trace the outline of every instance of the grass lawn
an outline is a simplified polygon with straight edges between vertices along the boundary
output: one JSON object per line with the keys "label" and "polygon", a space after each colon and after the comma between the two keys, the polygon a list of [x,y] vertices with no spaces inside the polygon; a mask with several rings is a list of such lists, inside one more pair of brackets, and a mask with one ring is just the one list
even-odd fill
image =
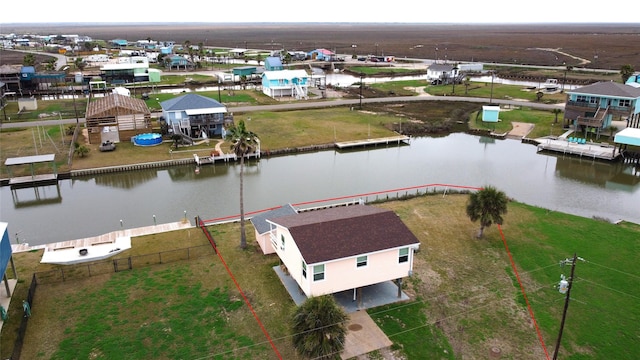
{"label": "grass lawn", "polygon": [[[277,358],[219,259],[213,255],[193,260],[154,266],[81,280],[38,286],[23,358],[36,359],[97,358],[121,358],[125,351],[128,359],[219,358],[237,359]],[[421,241],[420,251],[416,254],[413,277],[405,279],[405,289],[413,301],[367,310],[394,343],[393,347],[410,359],[438,359],[487,358],[491,348],[500,348],[504,359],[542,359],[544,355],[496,225],[486,230],[484,240],[475,239],[479,224],[469,222],[464,210],[467,195],[442,194],[374,205],[394,210]],[[558,262],[576,253],[587,261],[578,264],[559,358],[582,359],[630,359],[639,357],[636,343],[640,333],[637,323],[640,316],[637,300],[640,296],[640,268],[634,256],[639,250],[640,226],[624,223],[617,225],[550,211],[518,203],[511,203],[502,228],[548,350],[552,353],[559,328],[564,298],[555,288],[562,274],[569,275],[569,268],[559,268]],[[283,357],[290,360],[297,358],[291,346],[287,322],[294,305],[271,268],[279,263],[275,256],[263,256],[255,242],[251,226],[247,229],[249,249],[239,250],[239,223],[209,226],[225,260]],[[195,229],[135,238],[130,252],[140,254],[207,243],[205,237]],[[54,265],[39,264],[39,252],[15,254],[15,260],[20,276],[27,280],[32,272],[51,269]],[[21,316],[21,305],[13,301],[2,335],[3,358],[12,345],[11,329]],[[15,292],[16,300],[25,294],[28,281],[21,280]]]}
{"label": "grass lawn", "polygon": [[[388,115],[378,115],[367,112],[351,111],[344,107],[313,110],[277,112],[255,112],[235,115],[236,121],[245,120],[249,129],[259,135],[262,142],[262,151],[280,149],[350,140],[390,136],[394,134],[383,125],[396,119]],[[67,158],[71,137],[62,134],[67,129],[59,126],[37,128],[3,129],[0,133],[0,159],[4,165],[5,158],[50,153],[56,153],[57,169],[62,172],[72,169],[82,169],[185,158],[192,158],[194,153],[208,157],[219,139],[211,139],[209,144],[204,143],[196,146],[173,148],[171,140],[155,147],[138,147],[129,142],[119,142],[114,152],[99,152],[99,144],[84,144],[91,150],[86,157],[74,156],[71,169],[67,164]],[[0,169],[0,176],[7,177],[7,169],[3,165]],[[223,151],[229,151],[230,144],[222,144]],[[15,176],[19,170],[27,171],[27,167],[23,169],[13,169]],[[45,172],[51,172],[45,165],[41,170]]]}

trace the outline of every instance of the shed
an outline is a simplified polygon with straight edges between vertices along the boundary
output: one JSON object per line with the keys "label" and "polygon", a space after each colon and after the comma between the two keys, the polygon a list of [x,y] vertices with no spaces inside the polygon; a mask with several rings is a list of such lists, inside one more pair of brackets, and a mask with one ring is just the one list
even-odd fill
{"label": "shed", "polygon": [[614,138],[614,142],[623,145],[627,145],[640,146],[640,128],[626,128],[616,134]]}
{"label": "shed", "polygon": [[482,121],[485,122],[498,122],[499,120],[500,105],[486,105],[482,107],[483,111],[482,116]]}
{"label": "shed", "polygon": [[86,114],[86,126],[88,130],[89,142],[93,144],[109,140],[114,142],[118,142],[122,140],[129,140],[134,136],[141,133],[149,131],[151,127],[150,122],[151,112],[144,101],[119,94],[112,94],[88,103]]}

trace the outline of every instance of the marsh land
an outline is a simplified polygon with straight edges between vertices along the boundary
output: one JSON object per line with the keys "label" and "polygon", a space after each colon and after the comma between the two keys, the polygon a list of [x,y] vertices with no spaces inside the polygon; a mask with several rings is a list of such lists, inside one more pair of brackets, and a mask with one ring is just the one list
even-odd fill
{"label": "marsh land", "polygon": [[547,24],[497,25],[425,24],[390,24],[312,23],[204,24],[182,23],[160,24],[149,23],[133,24],[52,24],[3,24],[3,32],[44,34],[70,33],[90,36],[95,39],[109,40],[118,38],[133,41],[149,38],[160,41],[174,41],[180,44],[187,42],[207,46],[234,47],[256,49],[280,49],[310,51],[317,48],[325,48],[347,54],[386,54],[401,58],[437,59],[451,61],[476,61],[489,63],[570,66],[578,67],[618,69],[626,63],[640,69],[639,43],[640,24]]}

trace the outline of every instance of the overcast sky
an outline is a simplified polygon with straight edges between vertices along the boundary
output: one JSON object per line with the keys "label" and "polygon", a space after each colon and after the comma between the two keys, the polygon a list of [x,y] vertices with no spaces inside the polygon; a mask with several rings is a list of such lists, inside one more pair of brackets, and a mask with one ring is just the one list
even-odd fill
{"label": "overcast sky", "polygon": [[15,0],[4,0],[0,13],[0,31],[3,23],[97,22],[101,23],[120,22],[314,22],[366,22],[409,23],[560,23],[640,23],[636,9],[629,0],[611,0],[606,2],[606,6],[595,7],[584,2],[555,0],[521,1],[494,0],[474,1],[467,0],[447,1],[390,0],[383,1],[327,0],[317,2],[285,0],[271,2],[262,0],[228,1],[154,1],[117,0],[103,1],[85,1],[71,0],[60,2],[32,0],[27,3]]}

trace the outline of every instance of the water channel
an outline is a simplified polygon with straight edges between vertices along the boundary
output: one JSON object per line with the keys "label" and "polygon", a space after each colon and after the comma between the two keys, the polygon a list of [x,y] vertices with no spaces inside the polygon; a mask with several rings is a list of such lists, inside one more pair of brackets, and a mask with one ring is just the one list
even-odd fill
{"label": "water channel", "polygon": [[[629,165],[536,152],[536,147],[511,139],[501,140],[462,133],[454,133],[443,137],[414,138],[410,145],[400,146],[393,145],[349,151],[324,151],[261,159],[249,162],[245,172],[245,211],[250,212],[290,203],[294,203],[437,183],[478,187],[492,184],[515,200],[553,210],[588,217],[596,216],[615,221],[620,219],[640,223],[640,171]],[[8,222],[11,242],[26,242],[33,245],[90,237],[116,230],[176,221],[186,217],[192,221],[195,215],[210,219],[239,214],[239,165],[230,163],[202,166],[197,175],[193,165],[82,177],[59,181],[57,186],[12,190],[8,187],[0,187],[0,221]]]}

